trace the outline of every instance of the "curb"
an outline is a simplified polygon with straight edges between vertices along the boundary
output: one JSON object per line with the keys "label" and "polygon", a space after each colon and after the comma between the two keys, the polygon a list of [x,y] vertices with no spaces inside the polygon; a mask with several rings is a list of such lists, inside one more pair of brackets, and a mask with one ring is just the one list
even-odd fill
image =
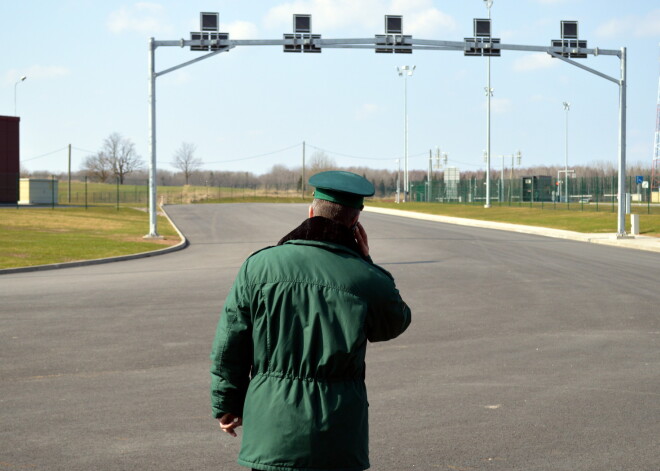
{"label": "curb", "polygon": [[528,226],[509,223],[460,218],[448,216],[426,214],[409,211],[365,206],[364,210],[370,212],[410,218],[444,223],[458,225],[506,231],[584,242],[655,252],[660,252],[660,239],[646,236],[637,236],[633,238],[617,239],[616,234],[606,233],[601,234],[585,233],[534,226]]}
{"label": "curb", "polygon": [[152,251],[114,257],[109,257],[105,258],[70,262],[14,268],[0,269],[0,275],[52,270],[56,269],[76,267],[101,264],[138,259],[167,254],[185,249],[189,245],[189,241],[172,220],[167,213],[164,207],[160,206],[163,213],[177,233],[181,240],[177,245]]}

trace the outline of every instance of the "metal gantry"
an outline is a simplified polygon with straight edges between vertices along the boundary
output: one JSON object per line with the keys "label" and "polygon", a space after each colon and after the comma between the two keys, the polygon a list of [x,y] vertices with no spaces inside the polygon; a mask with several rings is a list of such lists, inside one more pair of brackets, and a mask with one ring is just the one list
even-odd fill
{"label": "metal gantry", "polygon": [[[501,50],[525,52],[545,52],[553,57],[617,84],[619,88],[618,203],[617,237],[625,237],[626,128],[626,47],[616,50],[593,48],[586,48],[586,41],[578,41],[576,22],[562,22],[562,40],[553,40],[551,46],[542,46],[511,44],[503,44],[497,39],[490,37],[490,26],[488,26],[488,36],[468,38],[462,41],[418,39],[402,33],[401,17],[387,15],[385,19],[386,34],[368,38],[347,38],[323,39],[319,34],[311,34],[311,15],[294,15],[294,34],[285,34],[283,39],[231,40],[227,33],[211,32],[190,33],[197,39],[161,40],[149,39],[149,152],[150,156],[149,171],[149,204],[150,228],[146,238],[159,237],[157,232],[156,185],[157,160],[156,147],[156,78],[184,67],[238,47],[267,46],[281,46],[285,52],[318,53],[325,49],[371,49],[381,53],[410,53],[414,50],[429,51],[449,51],[462,52],[466,55],[499,56]],[[155,70],[155,52],[158,47],[189,47],[193,50],[211,51],[202,56],[161,71]],[[620,78],[612,77],[571,59],[604,55],[618,57],[620,62]],[[297,16],[309,16],[309,23],[297,21]],[[564,23],[567,23],[569,35],[564,36]],[[303,31],[296,30],[298,24],[302,25]],[[487,203],[491,199],[487,190]],[[475,33],[477,26],[475,19]]]}

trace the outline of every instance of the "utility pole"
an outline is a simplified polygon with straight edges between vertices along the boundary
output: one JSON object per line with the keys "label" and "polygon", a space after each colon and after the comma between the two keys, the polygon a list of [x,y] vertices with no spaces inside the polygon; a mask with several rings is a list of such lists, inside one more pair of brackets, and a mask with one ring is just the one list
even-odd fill
{"label": "utility pole", "polygon": [[303,141],[302,146],[302,179],[301,183],[302,197],[304,200],[305,194],[305,141]]}
{"label": "utility pole", "polygon": [[68,147],[68,202],[70,205],[71,201],[71,144],[69,144]]}
{"label": "utility pole", "polygon": [[430,149],[429,152],[429,159],[428,170],[427,185],[428,189],[427,198],[427,202],[430,202],[432,197],[432,189],[431,185],[432,179],[432,149]]}

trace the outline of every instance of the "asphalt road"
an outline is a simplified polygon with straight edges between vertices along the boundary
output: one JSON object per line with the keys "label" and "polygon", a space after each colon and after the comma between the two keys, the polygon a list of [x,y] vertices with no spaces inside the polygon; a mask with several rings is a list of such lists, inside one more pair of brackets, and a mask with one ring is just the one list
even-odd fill
{"label": "asphalt road", "polygon": [[[660,470],[660,254],[367,213],[362,216],[375,261],[393,273],[413,312],[413,325],[398,340],[369,346],[367,372],[370,405],[372,469],[383,471],[416,470],[639,470]],[[220,432],[210,415],[208,395],[208,354],[222,302],[242,261],[252,251],[275,242],[306,217],[305,205],[237,205],[170,206],[167,210],[192,243],[186,250],[163,256],[111,264],[0,276],[0,470],[241,470],[235,461],[240,442]]]}

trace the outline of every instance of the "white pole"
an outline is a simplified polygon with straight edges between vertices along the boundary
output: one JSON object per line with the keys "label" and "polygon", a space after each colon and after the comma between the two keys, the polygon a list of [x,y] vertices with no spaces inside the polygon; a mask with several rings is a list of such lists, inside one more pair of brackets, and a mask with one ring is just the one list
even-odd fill
{"label": "white pole", "polygon": [[302,171],[301,188],[302,198],[304,198],[305,192],[305,141],[303,141],[302,146]]}
{"label": "white pole", "polygon": [[501,158],[501,165],[500,186],[500,192],[499,201],[501,205],[501,203],[504,197],[504,155],[502,155]]}
{"label": "white pole", "polygon": [[409,195],[408,162],[408,125],[407,102],[407,73],[404,73],[404,202],[407,202],[409,198],[408,193]]}
{"label": "white pole", "polygon": [[149,74],[148,94],[149,110],[149,152],[150,156],[149,169],[149,232],[144,238],[158,238],[156,200],[157,196],[156,175],[156,94],[155,86],[156,84],[155,63],[155,50],[154,37],[149,38],[149,58],[148,62]]}
{"label": "white pole", "polygon": [[26,80],[27,76],[23,76],[17,81],[16,81],[14,89],[14,116],[18,116],[17,113],[17,85],[22,82]]}
{"label": "white pole", "polygon": [[427,196],[427,202],[430,202],[432,197],[431,193],[432,163],[432,149],[430,149],[429,152],[429,161],[428,170],[427,185],[428,189]]}
{"label": "white pole", "polygon": [[627,86],[626,67],[626,48],[622,47],[620,56],[621,66],[620,92],[619,115],[619,144],[618,179],[618,214],[617,237],[626,237],[625,224],[625,209],[626,179],[626,90]]}
{"label": "white pole", "polygon": [[396,191],[396,204],[400,203],[400,172],[401,168],[400,163],[400,159],[396,159],[397,165],[397,170]]}
{"label": "white pole", "polygon": [[[487,164],[486,175],[486,202],[484,206],[486,208],[491,208],[490,197],[490,182],[491,178],[490,174],[491,160],[491,128],[490,124],[491,110],[491,96],[492,92],[491,85],[491,57],[487,56],[487,86],[486,90],[487,100],[487,144],[486,142],[487,151],[486,166]],[[492,0],[485,0],[488,11],[488,19],[491,20],[491,12]]]}
{"label": "white pole", "polygon": [[563,102],[564,109],[566,113],[565,114],[565,171],[564,184],[565,202],[567,203],[569,202],[568,191],[568,113],[570,109],[570,103],[566,102]]}

